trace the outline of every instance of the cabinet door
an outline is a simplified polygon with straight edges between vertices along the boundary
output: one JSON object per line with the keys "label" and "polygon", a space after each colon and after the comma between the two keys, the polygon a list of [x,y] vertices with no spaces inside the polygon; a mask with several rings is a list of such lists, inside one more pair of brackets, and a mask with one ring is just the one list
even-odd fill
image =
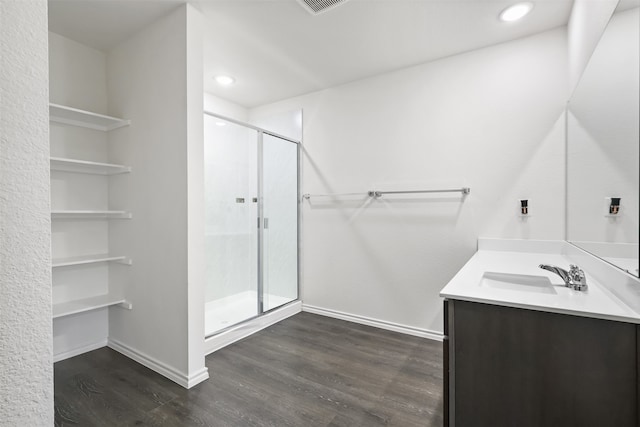
{"label": "cabinet door", "polygon": [[454,301],[454,321],[449,326],[453,342],[455,376],[452,385],[455,389],[454,419],[456,427],[507,426],[555,426],[570,427],[637,426],[636,349],[636,326],[624,323],[466,302]]}
{"label": "cabinet door", "polygon": [[450,318],[449,305],[449,301],[445,299],[443,308],[444,310],[444,326],[443,349],[443,368],[444,372],[443,377],[443,427],[450,427],[449,413],[450,415],[450,405],[449,407],[450,400],[449,396],[450,390],[450,380],[451,376],[450,369],[450,351],[449,328]]}

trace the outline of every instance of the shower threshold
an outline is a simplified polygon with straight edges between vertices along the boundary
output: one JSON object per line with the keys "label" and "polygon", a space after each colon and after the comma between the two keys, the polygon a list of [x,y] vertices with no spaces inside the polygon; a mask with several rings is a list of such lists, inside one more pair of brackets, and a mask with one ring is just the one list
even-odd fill
{"label": "shower threshold", "polygon": [[263,329],[302,311],[302,302],[299,300],[289,300],[290,302],[266,312],[260,316],[255,316],[247,320],[241,321],[235,325],[231,325],[205,338],[205,355],[209,354]]}
{"label": "shower threshold", "polygon": [[[245,291],[208,302],[205,304],[205,335],[209,336],[213,335],[239,323],[258,316],[257,299],[257,291]],[[273,307],[279,307],[292,301],[295,299],[269,294],[265,294],[263,300],[264,306],[266,311]]]}

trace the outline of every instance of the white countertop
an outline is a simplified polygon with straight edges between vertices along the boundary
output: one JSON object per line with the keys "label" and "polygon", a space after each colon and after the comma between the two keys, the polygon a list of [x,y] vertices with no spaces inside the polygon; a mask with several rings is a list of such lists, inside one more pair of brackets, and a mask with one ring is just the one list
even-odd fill
{"label": "white countertop", "polygon": [[[542,311],[621,321],[640,324],[640,313],[635,311],[612,292],[610,288],[604,286],[582,266],[578,263],[585,271],[588,287],[588,291],[576,291],[564,286],[563,280],[557,275],[539,268],[539,264],[550,264],[566,269],[574,262],[566,255],[563,242],[494,241],[480,242],[478,251],[440,292],[440,296],[448,299],[461,300]],[[509,274],[517,275],[511,283]],[[502,280],[493,280],[496,276]]]}

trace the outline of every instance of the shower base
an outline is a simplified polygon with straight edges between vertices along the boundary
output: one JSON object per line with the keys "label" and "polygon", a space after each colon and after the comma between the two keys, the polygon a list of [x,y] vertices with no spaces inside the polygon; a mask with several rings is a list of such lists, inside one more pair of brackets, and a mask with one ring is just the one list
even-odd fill
{"label": "shower base", "polygon": [[[205,335],[209,336],[229,327],[258,315],[257,300],[257,291],[245,291],[240,293],[215,300],[206,303],[205,308]],[[275,308],[294,300],[295,299],[269,294],[265,294],[263,299],[265,310]]]}

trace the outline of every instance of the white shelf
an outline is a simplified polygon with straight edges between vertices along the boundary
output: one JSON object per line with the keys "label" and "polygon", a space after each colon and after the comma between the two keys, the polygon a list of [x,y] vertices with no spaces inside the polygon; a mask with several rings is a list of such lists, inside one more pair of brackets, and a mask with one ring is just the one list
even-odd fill
{"label": "white shelf", "polygon": [[57,304],[53,304],[53,319],[93,310],[110,306],[122,304],[123,308],[131,309],[132,307],[123,296],[119,295],[106,294]]}
{"label": "white shelf", "polygon": [[50,162],[51,170],[69,172],[104,175],[111,175],[127,173],[131,172],[131,167],[121,165],[88,161],[65,158],[51,157]]}
{"label": "white shelf", "polygon": [[124,211],[96,210],[59,210],[51,212],[51,218],[54,219],[131,219],[132,215],[130,212]]}
{"label": "white shelf", "polygon": [[50,121],[102,131],[110,131],[122,127],[130,125],[130,120],[123,119],[104,115],[82,110],[56,104],[50,103],[49,106]]}
{"label": "white shelf", "polygon": [[96,254],[92,255],[52,259],[52,268],[63,267],[96,263],[109,262],[116,262],[128,265],[132,264],[131,259],[124,256],[114,256],[107,254]]}

